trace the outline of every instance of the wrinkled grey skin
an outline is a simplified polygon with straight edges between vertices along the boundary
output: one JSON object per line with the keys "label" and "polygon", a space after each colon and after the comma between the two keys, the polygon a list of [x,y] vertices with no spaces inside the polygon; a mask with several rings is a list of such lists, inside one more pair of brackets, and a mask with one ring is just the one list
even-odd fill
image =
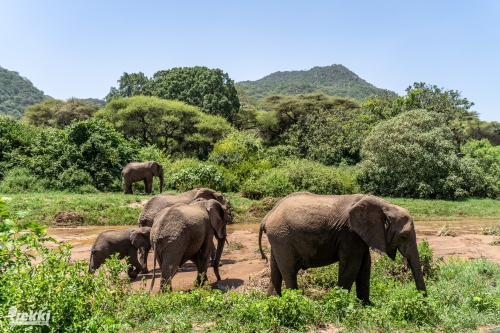
{"label": "wrinkled grey skin", "polygon": [[[138,221],[139,228],[147,226],[152,227],[155,218],[158,213],[165,208],[170,207],[176,204],[181,203],[188,204],[198,199],[207,199],[205,200],[213,199],[217,200],[220,204],[224,205],[225,203],[222,195],[214,190],[206,188],[197,188],[177,195],[168,193],[156,195],[147,202],[140,214]],[[144,268],[143,273],[148,273],[147,262],[148,252],[141,248],[139,251],[139,259]]]}
{"label": "wrinkled grey skin", "polygon": [[261,224],[259,235],[259,246],[263,258],[267,259],[262,250],[261,241],[262,233],[266,232],[271,248],[270,266],[271,270],[271,282],[268,289],[268,295],[276,294],[281,295],[281,286],[283,279],[287,288],[297,289],[297,274],[300,269],[325,266],[339,261],[339,271],[338,286],[350,290],[355,281],[357,297],[366,304],[370,304],[369,297],[371,261],[369,247],[381,254],[386,254],[394,261],[397,249],[409,261],[418,291],[426,291],[419,258],[413,221],[408,210],[371,195],[316,195],[309,193],[295,193],[284,198],[266,215]]}
{"label": "wrinkled grey skin", "polygon": [[[214,235],[218,242],[213,268],[218,281],[221,279],[218,268],[227,235],[226,230],[226,225],[231,222],[227,209],[216,200],[206,200],[200,199],[190,204],[177,204],[161,211],[155,219],[151,232],[151,239],[155,259],[154,264],[159,263],[161,271],[160,291],[171,290],[172,286],[171,280],[181,266],[189,260],[195,264],[198,271],[197,282],[201,285],[206,279],[210,256],[214,247],[213,239]],[[154,277],[150,288],[152,289],[154,284]]]}
{"label": "wrinkled grey skin", "polygon": [[[128,264],[130,264],[128,272],[129,277],[133,279],[139,274],[143,267],[139,262],[137,256],[138,248],[141,247],[149,250],[151,246],[150,243],[150,237],[151,227],[145,227],[143,228],[138,228],[122,230],[110,230],[100,233],[97,238],[92,247],[88,272],[93,272],[99,268],[104,263],[106,259],[117,253],[119,254],[119,258],[122,259],[126,256],[128,257]],[[136,267],[135,271],[132,267]]]}
{"label": "wrinkled grey skin", "polygon": [[153,176],[160,177],[160,193],[162,192],[164,179],[164,171],[162,165],[157,162],[153,161],[147,162],[132,162],[126,165],[123,169],[121,174],[125,183],[124,194],[133,194],[132,185],[135,182],[144,181],[145,194],[149,194],[152,192]]}

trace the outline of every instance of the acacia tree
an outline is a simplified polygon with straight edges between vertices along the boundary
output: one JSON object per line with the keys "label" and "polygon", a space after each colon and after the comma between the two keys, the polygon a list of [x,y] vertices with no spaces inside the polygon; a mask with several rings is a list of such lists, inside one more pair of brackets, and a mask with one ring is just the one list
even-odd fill
{"label": "acacia tree", "polygon": [[100,106],[95,103],[75,98],[71,98],[64,102],[60,100],[50,99],[45,100],[41,103],[30,106],[26,108],[25,114],[23,119],[28,123],[38,126],[43,125],[58,128],[63,128],[69,125],[73,120],[82,121],[90,118],[99,110]]}
{"label": "acacia tree", "polygon": [[166,100],[155,97],[138,96],[127,98],[116,99],[106,104],[105,108],[98,112],[96,117],[105,119],[114,124],[119,131],[123,132],[126,137],[137,139],[142,146],[154,145],[161,149],[168,154],[184,154],[201,158],[206,158],[213,145],[218,140],[231,131],[231,126],[222,117],[209,115],[200,112],[198,108],[179,101]]}

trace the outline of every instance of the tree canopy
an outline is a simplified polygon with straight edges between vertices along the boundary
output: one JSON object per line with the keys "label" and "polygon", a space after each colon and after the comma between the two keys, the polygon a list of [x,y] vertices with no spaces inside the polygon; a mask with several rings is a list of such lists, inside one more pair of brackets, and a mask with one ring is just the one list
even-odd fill
{"label": "tree canopy", "polygon": [[380,123],[374,127],[367,137],[363,144],[362,153],[363,161],[360,166],[360,174],[358,180],[365,191],[378,195],[402,197],[441,198],[455,198],[473,195],[485,195],[484,178],[474,169],[475,162],[468,158],[460,159],[457,155],[457,150],[453,143],[453,133],[446,124],[447,115],[423,110],[412,110]]}
{"label": "tree canopy", "polygon": [[198,66],[194,67],[174,68],[167,70],[161,70],[155,73],[151,79],[148,79],[142,72],[129,74],[125,72],[119,80],[119,88],[112,88],[106,99],[110,101],[117,98],[134,96],[138,95],[153,96],[169,100],[179,100],[191,105],[199,107],[202,112],[212,115],[219,115],[230,121],[239,110],[240,104],[238,99],[238,95],[233,82],[226,73],[219,69],[210,69],[206,67]]}
{"label": "tree canopy", "polygon": [[135,97],[115,99],[106,104],[105,108],[98,112],[96,117],[105,119],[109,121],[128,138],[138,140],[142,146],[154,145],[160,148],[167,154],[184,154],[188,156],[194,156],[205,159],[216,141],[221,138],[231,130],[231,126],[222,117],[203,114],[198,108],[179,101],[166,100],[155,97],[141,96],[133,96]]}
{"label": "tree canopy", "polygon": [[98,104],[84,100],[71,98],[64,102],[60,100],[49,99],[37,104],[27,107],[24,116],[24,120],[29,123],[38,126],[42,125],[59,128],[63,128],[69,125],[74,120],[85,120],[91,118],[94,114],[100,108]]}

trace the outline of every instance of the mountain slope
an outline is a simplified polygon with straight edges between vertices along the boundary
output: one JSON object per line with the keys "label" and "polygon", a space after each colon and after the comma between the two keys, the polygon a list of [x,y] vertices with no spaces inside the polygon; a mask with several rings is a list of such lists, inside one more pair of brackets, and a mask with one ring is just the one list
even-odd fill
{"label": "mountain slope", "polygon": [[32,105],[43,101],[46,97],[42,91],[33,86],[33,84],[26,78],[20,76],[18,72],[8,70],[0,67],[0,115],[9,115],[14,117],[17,119],[21,118],[24,112],[26,106]]}
{"label": "mountain slope", "polygon": [[299,71],[275,72],[259,80],[238,82],[237,85],[242,86],[246,94],[255,100],[259,100],[265,97],[273,94],[294,95],[318,92],[322,92],[329,95],[352,98],[363,102],[369,95],[382,93],[383,89],[378,88],[367,82],[344,66],[335,64],[331,66],[321,67],[315,67],[309,70]]}

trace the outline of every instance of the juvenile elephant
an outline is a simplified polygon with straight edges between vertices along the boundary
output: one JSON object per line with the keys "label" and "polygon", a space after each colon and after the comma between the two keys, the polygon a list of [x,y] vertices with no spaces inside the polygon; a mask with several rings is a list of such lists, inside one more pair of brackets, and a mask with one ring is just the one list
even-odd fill
{"label": "juvenile elephant", "polygon": [[369,247],[381,254],[386,254],[394,261],[397,249],[409,261],[418,291],[426,291],[417,248],[415,231],[412,218],[407,210],[371,195],[316,195],[309,193],[296,193],[283,198],[266,216],[261,223],[259,235],[259,246],[263,259],[267,259],[261,247],[262,232],[266,233],[271,246],[270,266],[271,270],[271,282],[268,289],[268,294],[281,294],[281,286],[283,278],[287,288],[297,289],[297,274],[300,269],[325,266],[339,261],[339,271],[338,286],[350,290],[355,281],[357,297],[366,304],[370,304],[369,297],[371,261]]}
{"label": "juvenile elephant", "polygon": [[[142,210],[138,219],[138,223],[139,227],[143,227],[147,226],[152,227],[155,218],[158,213],[165,208],[172,206],[179,203],[188,204],[200,198],[208,200],[213,199],[217,200],[220,204],[224,205],[225,204],[223,196],[219,193],[211,189],[205,188],[198,188],[176,195],[168,193],[156,195],[147,202]],[[139,259],[144,268],[143,273],[148,273],[147,262],[148,252],[141,248],[139,250]]]}
{"label": "juvenile elephant", "polygon": [[144,180],[145,194],[149,194],[152,192],[153,176],[160,177],[160,193],[162,192],[164,179],[164,173],[162,165],[157,162],[153,161],[147,162],[132,162],[126,165],[123,169],[121,174],[125,183],[124,194],[133,194],[132,183],[142,181]]}
{"label": "juvenile elephant", "polygon": [[[151,227],[144,227],[140,228],[121,230],[110,230],[100,233],[97,238],[92,247],[88,272],[93,272],[99,268],[104,263],[106,259],[117,253],[119,254],[119,258],[122,259],[127,255],[129,267],[128,272],[129,277],[133,279],[136,278],[143,268],[139,262],[137,256],[138,247],[146,248],[148,252],[150,248],[150,237]],[[133,271],[133,267],[137,268]]]}
{"label": "juvenile elephant", "polygon": [[[172,289],[171,280],[179,268],[190,259],[196,265],[198,272],[197,281],[200,285],[206,278],[209,261],[214,246],[213,237],[215,236],[218,242],[213,268],[218,281],[221,279],[218,268],[226,237],[226,225],[231,222],[226,207],[215,200],[201,200],[188,204],[177,204],[160,212],[155,219],[151,232],[151,239],[155,259],[154,264],[156,268],[156,260],[160,264],[161,274],[160,290]],[[152,290],[154,283],[154,275],[151,286]]]}

